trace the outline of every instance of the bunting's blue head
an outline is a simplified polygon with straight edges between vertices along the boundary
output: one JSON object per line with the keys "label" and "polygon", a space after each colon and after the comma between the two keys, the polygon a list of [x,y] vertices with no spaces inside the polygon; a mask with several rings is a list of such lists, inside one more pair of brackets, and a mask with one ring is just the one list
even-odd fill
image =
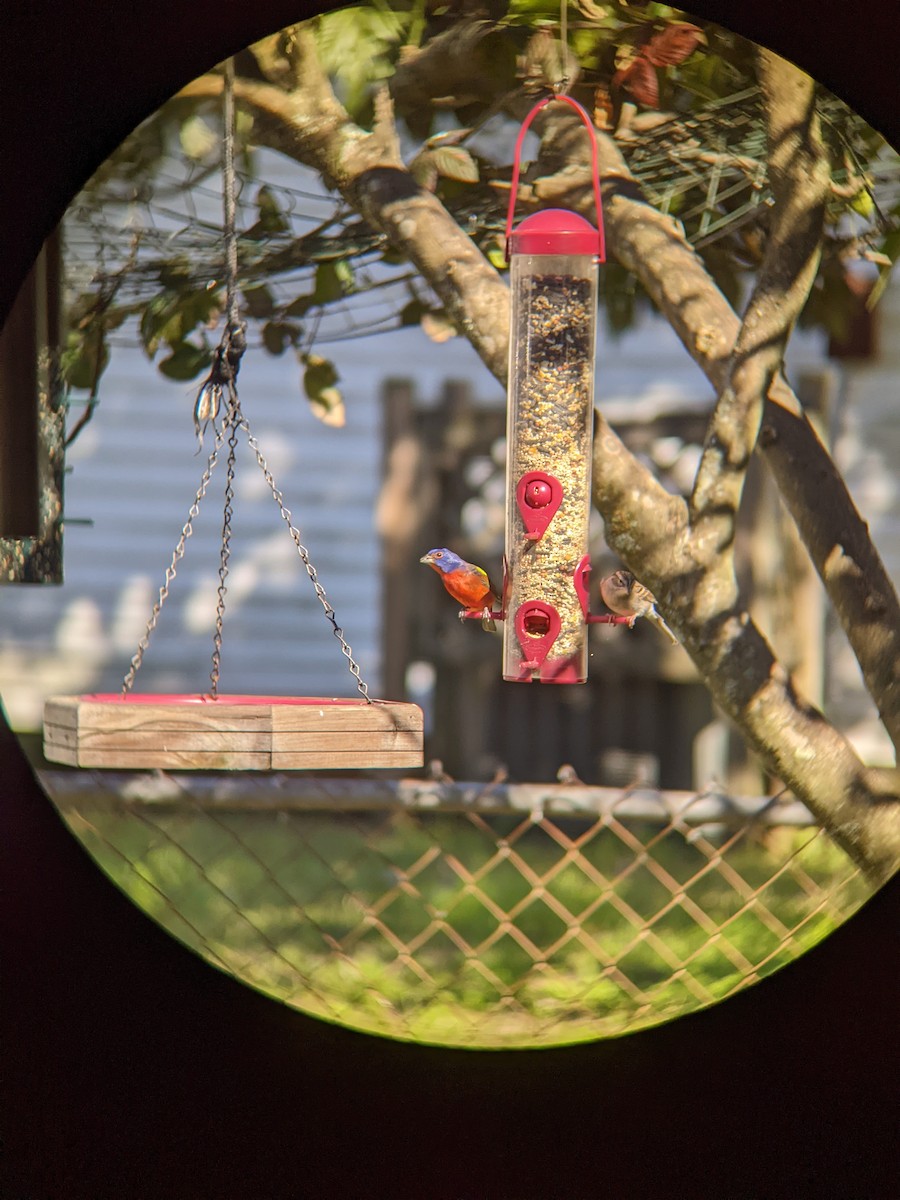
{"label": "bunting's blue head", "polygon": [[446,548],[434,548],[421,558],[420,562],[429,565],[446,575],[467,565],[458,555]]}

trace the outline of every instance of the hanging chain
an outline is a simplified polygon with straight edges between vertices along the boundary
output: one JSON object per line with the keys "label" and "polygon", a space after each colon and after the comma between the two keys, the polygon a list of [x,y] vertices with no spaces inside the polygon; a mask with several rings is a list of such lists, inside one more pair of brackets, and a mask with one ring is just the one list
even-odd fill
{"label": "hanging chain", "polygon": [[224,505],[220,554],[219,579],[212,664],[210,675],[211,685],[210,694],[213,699],[217,699],[221,660],[222,638],[226,599],[226,582],[228,574],[231,546],[235,467],[237,439],[237,422],[240,414],[236,393],[232,390],[229,397],[230,403],[226,426],[229,432]]}
{"label": "hanging chain", "polygon": [[[223,113],[224,127],[223,152],[223,230],[225,242],[226,304],[227,336],[232,336],[239,330],[243,341],[243,326],[240,320],[237,299],[237,285],[238,266],[236,220],[235,164],[234,160],[235,148],[236,119],[234,100],[234,61],[229,56],[224,65]],[[237,375],[237,364],[232,374]]]}
{"label": "hanging chain", "polygon": [[240,317],[238,298],[238,241],[236,225],[235,118],[234,95],[234,62],[230,58],[224,63],[223,210],[223,234],[225,254],[224,271],[226,287],[225,328],[219,345],[214,352],[209,374],[199,389],[194,407],[194,427],[200,445],[207,425],[211,422],[214,428],[224,399],[228,398],[228,418],[236,400],[236,381],[242,356],[246,348],[245,326]]}
{"label": "hanging chain", "polygon": [[[213,355],[210,371],[198,392],[194,407],[194,428],[201,446],[206,426],[211,423],[217,436],[200,484],[145,631],[123,683],[122,695],[125,699],[134,682],[181,559],[224,441],[228,440],[227,466],[212,667],[210,674],[212,699],[218,696],[222,643],[231,547],[237,432],[243,430],[284,520],[347,663],[357,689],[368,704],[372,702],[354,657],[301,538],[240,406],[235,382],[246,345],[245,327],[240,318],[237,294],[238,271],[234,150],[235,138],[234,61],[227,59],[224,70],[223,225],[225,249],[226,326],[220,343]],[[215,424],[225,397],[228,407],[221,430]]]}
{"label": "hanging chain", "polygon": [[163,605],[168,597],[171,583],[175,579],[177,565],[185,553],[186,543],[193,532],[193,523],[199,512],[199,506],[205,495],[222,446],[226,437],[227,427],[223,427],[218,433],[194,500],[174,551],[156,602],[153,607],[152,613],[122,685],[123,700],[132,688],[137,672],[140,668],[152,634],[156,627]]}
{"label": "hanging chain", "polygon": [[241,412],[238,422],[246,434],[249,445],[254,454],[289,532],[327,618],[331,624],[333,634],[339,642],[357,689],[368,703],[372,703],[366,682],[361,678],[360,668],[353,656],[351,647],[345,639],[343,630],[337,623],[335,610],[328,599],[306,547],[302,543],[300,533],[293,523],[291,511],[285,505],[282,492],[278,488],[246,419]]}
{"label": "hanging chain", "polygon": [[[234,100],[234,62],[229,57],[224,64],[223,111],[223,230],[225,250],[226,312],[225,329],[206,384],[199,394],[210,397],[213,423],[222,399],[227,396],[225,427],[228,431],[228,449],[215,624],[212,659],[210,696],[214,699],[218,697],[222,644],[231,544],[237,436],[240,414],[236,382],[242,356],[246,348],[245,327],[240,318],[237,287],[238,265],[237,251],[235,146],[236,118]],[[198,414],[195,408],[195,427],[198,427]],[[202,430],[198,428],[198,437],[202,437]]]}

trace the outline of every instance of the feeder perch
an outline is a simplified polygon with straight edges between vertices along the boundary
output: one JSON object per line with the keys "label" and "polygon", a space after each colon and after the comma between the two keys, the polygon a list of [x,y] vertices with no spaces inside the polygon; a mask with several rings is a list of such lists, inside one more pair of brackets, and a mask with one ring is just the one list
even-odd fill
{"label": "feeder perch", "polygon": [[[507,229],[507,254],[510,264],[511,316],[507,425],[507,483],[506,550],[508,569],[505,603],[503,674],[505,680],[525,682],[581,683],[587,679],[587,614],[584,592],[590,509],[598,264],[604,256],[596,145],[589,117],[577,102],[561,95],[540,101],[523,123],[516,146]],[[580,114],[591,137],[595,202],[599,229],[582,216],[564,209],[548,209],[529,216],[512,229],[522,141],[531,120],[542,107],[555,101],[566,102]]]}

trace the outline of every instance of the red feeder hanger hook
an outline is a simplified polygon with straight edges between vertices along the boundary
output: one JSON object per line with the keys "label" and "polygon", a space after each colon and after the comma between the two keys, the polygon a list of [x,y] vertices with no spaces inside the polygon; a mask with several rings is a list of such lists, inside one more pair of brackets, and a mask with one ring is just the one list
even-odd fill
{"label": "red feeder hanger hook", "polygon": [[[510,196],[507,214],[505,237],[505,255],[508,262],[510,257],[510,248],[521,167],[521,150],[525,136],[536,114],[553,102],[565,103],[577,112],[590,135],[592,180],[597,221],[596,231],[590,231],[597,236],[596,257],[599,264],[606,261],[605,240],[597,145],[594,127],[589,115],[582,105],[572,98],[563,94],[553,94],[542,99],[533,107],[522,123],[515,146]],[[546,231],[548,236],[576,236],[582,231],[570,228],[573,214],[561,209],[549,209],[535,215],[547,226]]]}

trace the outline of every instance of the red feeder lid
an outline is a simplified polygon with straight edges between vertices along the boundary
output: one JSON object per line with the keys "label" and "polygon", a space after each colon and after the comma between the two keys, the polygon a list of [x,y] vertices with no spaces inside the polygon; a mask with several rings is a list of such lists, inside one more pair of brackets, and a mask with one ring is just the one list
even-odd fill
{"label": "red feeder lid", "polygon": [[511,233],[509,239],[509,254],[550,255],[590,255],[596,257],[601,254],[601,237],[599,232],[589,221],[578,214],[565,209],[553,208],[540,211],[524,219]]}

